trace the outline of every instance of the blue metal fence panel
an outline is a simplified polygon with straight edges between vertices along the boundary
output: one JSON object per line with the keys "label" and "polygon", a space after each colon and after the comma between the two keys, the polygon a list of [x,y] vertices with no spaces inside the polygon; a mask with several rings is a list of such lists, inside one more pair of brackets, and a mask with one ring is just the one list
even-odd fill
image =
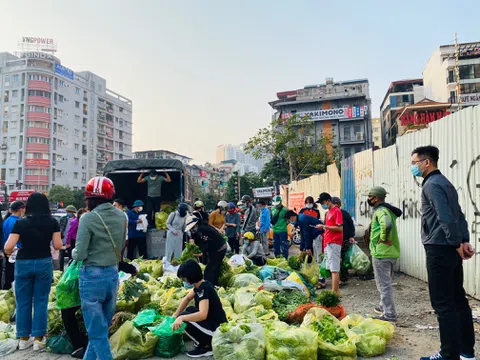
{"label": "blue metal fence panel", "polygon": [[348,158],[343,161],[342,172],[342,186],[343,190],[342,192],[343,196],[342,203],[343,208],[353,217],[355,217],[355,210],[356,206],[355,195],[355,177],[354,160],[354,156]]}

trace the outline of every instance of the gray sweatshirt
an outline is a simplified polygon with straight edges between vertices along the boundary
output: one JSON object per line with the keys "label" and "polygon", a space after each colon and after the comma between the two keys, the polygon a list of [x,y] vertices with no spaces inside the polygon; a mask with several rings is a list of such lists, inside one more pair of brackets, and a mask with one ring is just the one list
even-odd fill
{"label": "gray sweatshirt", "polygon": [[248,245],[244,245],[242,254],[251,259],[255,257],[265,257],[264,251],[262,246],[259,241],[250,241]]}

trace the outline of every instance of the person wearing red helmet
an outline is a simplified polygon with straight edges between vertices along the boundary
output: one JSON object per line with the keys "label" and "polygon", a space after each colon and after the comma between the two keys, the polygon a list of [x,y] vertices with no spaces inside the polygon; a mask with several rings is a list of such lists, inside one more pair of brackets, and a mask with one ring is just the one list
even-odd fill
{"label": "person wearing red helmet", "polygon": [[112,205],[111,201],[114,197],[115,191],[113,182],[105,177],[94,177],[88,183],[85,190],[86,201],[89,212],[82,216],[77,234],[76,247],[73,251],[73,259],[84,262],[80,270],[79,283],[82,311],[89,340],[84,359],[112,359],[108,338],[108,329],[115,311],[118,286],[118,265],[121,260],[120,253],[124,246],[126,239],[125,216],[123,212]]}

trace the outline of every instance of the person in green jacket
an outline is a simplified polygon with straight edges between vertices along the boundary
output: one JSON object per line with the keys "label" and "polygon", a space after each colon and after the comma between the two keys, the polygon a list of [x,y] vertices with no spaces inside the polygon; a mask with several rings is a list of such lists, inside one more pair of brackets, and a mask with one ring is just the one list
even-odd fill
{"label": "person in green jacket", "polygon": [[276,257],[283,255],[288,260],[289,244],[287,229],[287,220],[285,219],[285,215],[289,209],[283,206],[281,196],[275,196],[272,201],[273,209],[272,207],[271,222],[274,236],[273,237],[274,253]]}
{"label": "person in green jacket", "polygon": [[368,203],[374,210],[371,224],[370,237],[370,250],[375,276],[376,284],[381,298],[380,305],[374,309],[379,314],[378,319],[392,322],[396,322],[397,316],[394,303],[392,279],[394,266],[397,260],[400,256],[400,246],[396,222],[397,218],[403,214],[401,210],[385,202],[387,191],[382,187],[377,186],[369,190],[368,197]]}

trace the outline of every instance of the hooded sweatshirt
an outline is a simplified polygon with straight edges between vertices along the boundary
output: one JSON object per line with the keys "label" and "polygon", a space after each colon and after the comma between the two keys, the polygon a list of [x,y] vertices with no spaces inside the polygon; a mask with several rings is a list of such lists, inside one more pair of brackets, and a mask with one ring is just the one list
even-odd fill
{"label": "hooded sweatshirt", "polygon": [[[400,246],[396,222],[397,218],[402,215],[402,211],[399,209],[387,203],[383,203],[376,207],[372,219],[370,237],[370,251],[372,257],[381,259],[384,258],[396,259],[400,257]],[[393,242],[391,246],[379,241],[389,241]]]}

